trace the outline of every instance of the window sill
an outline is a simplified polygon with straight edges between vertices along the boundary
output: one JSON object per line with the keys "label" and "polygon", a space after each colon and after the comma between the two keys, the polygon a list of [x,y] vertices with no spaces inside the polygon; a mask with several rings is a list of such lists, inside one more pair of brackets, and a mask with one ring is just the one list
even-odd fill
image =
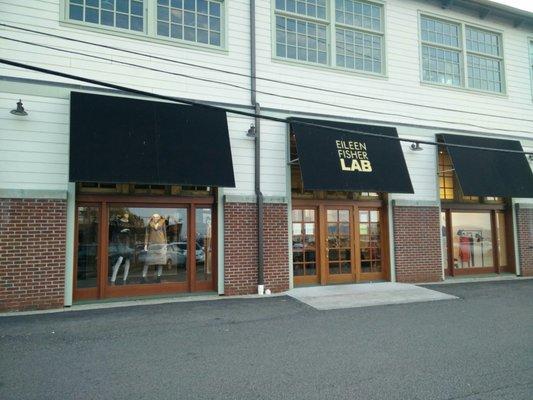
{"label": "window sill", "polygon": [[358,76],[364,78],[370,78],[382,80],[388,80],[388,76],[385,74],[380,74],[348,69],[343,68],[335,66],[318,64],[302,61],[287,59],[275,56],[273,56],[271,60],[275,63],[290,65],[297,67],[304,67],[313,69],[321,71],[326,71],[334,73],[340,73],[353,76]]}
{"label": "window sill", "polygon": [[102,34],[106,34],[131,39],[140,40],[146,42],[185,48],[192,50],[206,51],[212,53],[228,55],[230,51],[225,47],[217,47],[200,43],[196,43],[161,37],[148,36],[145,32],[139,32],[119,29],[121,28],[106,27],[98,25],[92,26],[82,22],[68,21],[64,20],[59,22],[60,26],[82,30]]}
{"label": "window sill", "polygon": [[486,95],[493,96],[499,98],[510,98],[506,92],[502,93],[481,90],[462,87],[452,86],[443,84],[424,81],[420,81],[420,85],[429,87],[445,89],[465,93],[480,95]]}

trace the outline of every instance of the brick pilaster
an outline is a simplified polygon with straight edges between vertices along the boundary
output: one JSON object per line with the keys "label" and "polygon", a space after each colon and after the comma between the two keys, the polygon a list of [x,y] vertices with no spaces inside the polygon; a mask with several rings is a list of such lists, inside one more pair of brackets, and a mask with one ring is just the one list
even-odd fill
{"label": "brick pilaster", "polygon": [[519,250],[519,258],[522,276],[533,276],[533,209],[519,208],[517,212],[517,230]]}
{"label": "brick pilaster", "polygon": [[66,230],[66,200],[18,199],[0,199],[0,310],[25,310],[63,307],[64,293]]}
{"label": "brick pilaster", "polygon": [[442,280],[442,267],[439,211],[439,207],[423,207],[395,206],[393,212],[396,277],[398,282],[433,282]]}
{"label": "brick pilaster", "polygon": [[[226,295],[248,294],[257,293],[257,209],[255,203],[225,203],[224,208],[224,286]],[[288,236],[287,225],[288,221],[286,204],[265,204],[264,215],[264,273],[265,287],[275,292],[288,291],[289,283],[288,258]]]}

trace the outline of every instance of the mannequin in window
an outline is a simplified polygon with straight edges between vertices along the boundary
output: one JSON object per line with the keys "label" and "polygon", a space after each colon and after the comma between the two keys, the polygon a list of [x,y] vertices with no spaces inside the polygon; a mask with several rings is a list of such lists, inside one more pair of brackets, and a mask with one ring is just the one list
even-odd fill
{"label": "mannequin in window", "polygon": [[465,231],[460,230],[456,233],[459,237],[459,257],[461,264],[461,268],[464,268],[464,263],[466,262],[468,268],[470,265],[471,258],[470,243],[470,239],[467,235]]}
{"label": "mannequin in window", "polygon": [[146,253],[146,257],[144,263],[141,282],[145,284],[149,266],[153,265],[157,267],[157,271],[156,282],[161,282],[162,271],[163,267],[166,263],[166,244],[167,246],[166,220],[157,213],[151,216],[145,231],[145,244],[144,249]]}
{"label": "mannequin in window", "polygon": [[115,284],[118,272],[124,260],[124,267],[123,284],[126,284],[127,279],[130,267],[130,258],[133,252],[131,245],[132,226],[130,222],[128,213],[124,213],[123,215],[117,217],[114,222],[113,241],[114,242],[119,256],[115,264],[113,265],[112,270],[111,285]]}

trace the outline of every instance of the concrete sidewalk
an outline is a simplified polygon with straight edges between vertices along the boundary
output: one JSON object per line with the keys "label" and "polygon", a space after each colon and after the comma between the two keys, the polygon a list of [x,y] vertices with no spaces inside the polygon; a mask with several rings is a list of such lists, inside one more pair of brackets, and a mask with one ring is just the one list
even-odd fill
{"label": "concrete sidewalk", "polygon": [[318,310],[325,310],[375,306],[380,305],[398,304],[444,300],[458,299],[457,297],[415,285],[400,283],[384,282],[380,283],[353,284],[345,285],[319,286],[292,289],[286,294]]}

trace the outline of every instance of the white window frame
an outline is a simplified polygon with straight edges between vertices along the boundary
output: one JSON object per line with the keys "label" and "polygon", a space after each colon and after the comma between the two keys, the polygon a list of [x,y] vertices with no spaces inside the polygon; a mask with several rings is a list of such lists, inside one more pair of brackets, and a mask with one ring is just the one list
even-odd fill
{"label": "white window frame", "polygon": [[81,21],[69,19],[69,0],[60,0],[60,24],[66,26],[74,27],[94,32],[106,33],[122,37],[133,38],[157,43],[172,44],[182,47],[205,50],[220,53],[228,53],[228,0],[218,0],[221,4],[221,44],[219,46],[169,37],[161,36],[157,35],[157,0],[143,0],[144,6],[143,23],[144,27],[143,31],[137,31]]}
{"label": "white window frame", "polygon": [[[380,7],[381,11],[381,31],[377,31],[353,26],[336,22],[335,11],[335,0],[326,0],[326,20],[314,17],[309,17],[305,15],[276,9],[276,0],[271,0],[271,54],[274,61],[296,65],[305,66],[321,69],[335,70],[352,74],[357,74],[379,78],[386,78],[388,69],[387,66],[386,48],[387,32],[385,0],[356,0],[365,3]],[[327,57],[327,63],[325,64],[277,56],[276,47],[276,15],[290,18],[326,25],[327,29],[326,33],[327,47],[326,45]],[[336,66],[336,27],[362,33],[377,35],[381,37],[381,72],[374,72],[358,69],[340,66]]]}
{"label": "white window frame", "polygon": [[[437,15],[423,11],[418,11],[418,18],[419,57],[419,72],[421,84],[453,89],[484,93],[499,96],[507,96],[507,91],[505,67],[504,55],[503,34],[501,30],[490,28],[476,24]],[[456,51],[460,53],[460,76],[461,86],[423,80],[423,60],[422,49],[423,45]],[[501,64],[501,90],[500,92],[481,89],[470,87],[468,83],[468,64],[467,60],[468,54],[498,60]],[[448,46],[422,40],[422,19],[423,17],[448,23],[451,23],[459,26],[459,41],[460,47],[456,48],[452,46]],[[498,56],[494,56],[469,50],[467,50],[466,37],[466,29],[467,27],[488,32],[499,36],[501,54]]]}
{"label": "white window frame", "polygon": [[528,56],[529,62],[530,77],[531,89],[531,98],[533,103],[533,36],[529,37],[528,38],[528,48],[529,58]]}

